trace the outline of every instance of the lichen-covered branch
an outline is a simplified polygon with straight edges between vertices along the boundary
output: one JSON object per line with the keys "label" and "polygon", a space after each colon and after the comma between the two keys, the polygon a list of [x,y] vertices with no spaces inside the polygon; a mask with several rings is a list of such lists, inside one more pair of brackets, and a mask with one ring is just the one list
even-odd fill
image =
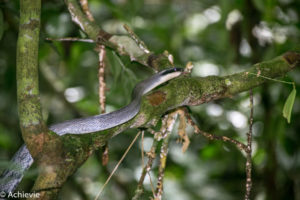
{"label": "lichen-covered branch", "polygon": [[131,61],[135,61],[144,65],[152,68],[157,71],[170,67],[172,64],[168,57],[165,53],[159,54],[155,54],[147,49],[141,40],[139,40],[127,26],[126,29],[129,33],[129,35],[113,35],[104,31],[93,21],[89,20],[80,7],[77,0],[65,0],[67,6],[72,18],[73,22],[77,24],[81,29],[83,31],[87,34],[89,38],[96,42],[112,49],[121,55],[125,55],[129,57]]}
{"label": "lichen-covered branch", "polygon": [[17,47],[17,87],[18,109],[21,129],[23,138],[32,156],[40,169],[38,177],[34,185],[33,190],[40,193],[39,199],[56,199],[58,193],[63,184],[66,180],[89,156],[91,152],[87,144],[90,141],[82,139],[78,140],[73,140],[72,146],[66,146],[70,143],[64,143],[64,139],[53,133],[49,134],[42,118],[41,107],[39,95],[38,78],[38,55],[40,24],[41,0],[20,0],[20,18],[19,33]]}
{"label": "lichen-covered branch", "polygon": [[23,138],[25,141],[30,152],[35,156],[33,149],[37,148],[37,144],[39,143],[38,135],[46,131],[42,117],[38,83],[38,47],[39,43],[40,21],[41,0],[20,0],[20,19],[18,40],[17,47],[17,87],[18,109],[21,129]]}
{"label": "lichen-covered branch", "polygon": [[[185,105],[199,105],[217,99],[231,97],[241,92],[250,90],[250,89],[258,86],[268,81],[270,81],[260,76],[263,76],[273,78],[284,76],[289,71],[299,65],[300,58],[300,54],[291,52],[290,52],[269,61],[256,64],[247,70],[246,71],[222,77],[218,76],[196,77],[183,76],[171,81],[158,89],[151,92],[143,97],[140,111],[136,117],[129,121],[121,125],[103,132],[103,137],[110,137],[128,128],[135,128],[150,125],[161,117],[162,114],[171,109]],[[92,134],[95,138],[100,135]]]}
{"label": "lichen-covered branch", "polygon": [[[40,153],[44,151],[44,145],[52,138],[59,137],[54,135],[52,136],[47,133],[47,129],[43,121],[42,117],[38,83],[38,50],[39,44],[40,22],[41,0],[20,0],[20,21],[17,48],[17,87],[18,109],[21,130],[23,138],[34,160],[39,163],[39,166],[43,166],[40,161],[49,161],[53,154],[47,154],[49,159],[44,159],[46,154]],[[41,200],[43,198],[45,193],[42,192],[40,196]],[[43,183],[53,180],[53,178],[45,181]],[[56,150],[61,148],[52,148]],[[48,152],[57,152],[52,150]],[[47,186],[50,184],[44,184]]]}

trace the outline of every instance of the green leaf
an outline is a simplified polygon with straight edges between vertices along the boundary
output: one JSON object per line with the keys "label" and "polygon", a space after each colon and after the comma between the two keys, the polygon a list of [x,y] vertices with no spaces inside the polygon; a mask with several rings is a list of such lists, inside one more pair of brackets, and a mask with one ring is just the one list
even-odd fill
{"label": "green leaf", "polygon": [[292,91],[288,97],[285,103],[283,110],[283,118],[284,116],[287,120],[289,124],[290,122],[292,109],[293,107],[296,95],[296,90],[294,86]]}

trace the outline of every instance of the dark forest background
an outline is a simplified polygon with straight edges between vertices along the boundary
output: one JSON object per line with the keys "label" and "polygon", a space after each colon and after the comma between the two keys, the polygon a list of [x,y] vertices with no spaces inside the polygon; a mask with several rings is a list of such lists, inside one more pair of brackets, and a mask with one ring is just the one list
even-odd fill
{"label": "dark forest background", "polygon": [[[276,57],[287,51],[300,51],[300,0],[229,0],[223,1],[197,0],[89,0],[90,9],[97,23],[106,31],[113,34],[125,34],[122,24],[128,24],[152,51],[159,53],[167,50],[173,55],[176,66],[184,66],[190,60],[194,65],[192,76],[225,75],[245,70],[253,64]],[[98,55],[94,50],[95,44],[76,42],[49,42],[44,38],[78,37],[85,38],[85,34],[73,23],[63,0],[42,0],[42,11],[39,60],[39,70],[40,90],[44,119],[50,124],[78,117],[99,114],[98,91]],[[253,176],[253,185],[252,200],[300,199],[300,98],[297,94],[290,125],[282,116],[282,107],[293,86],[273,81],[254,89]],[[173,200],[192,200],[196,199],[215,200],[243,199],[245,179],[245,156],[239,152],[235,146],[217,141],[210,141],[199,135],[194,135],[190,128],[191,143],[186,153],[181,153],[181,145],[176,143],[177,134],[172,135],[167,163],[164,186],[164,199]],[[8,161],[23,143],[18,123],[16,92],[16,45],[18,33],[19,1],[13,0],[0,0],[0,163],[2,168],[6,166]],[[219,135],[226,135],[245,142],[249,116],[249,93],[245,92],[229,99],[223,99],[199,106],[189,108],[201,129]],[[101,166],[101,152],[96,152],[67,182],[61,192],[60,199],[93,199],[138,130],[128,130],[109,141],[110,159],[107,167]],[[114,52],[107,50],[106,64],[107,98],[106,112],[114,111],[130,102],[131,92],[135,84],[152,73],[150,69],[146,70],[139,64],[130,62],[128,58],[120,57]],[[105,190],[104,199],[129,199],[133,196],[141,170],[140,140],[134,146]],[[29,191],[38,173],[33,165],[18,189]],[[299,92],[300,74],[299,69],[290,73],[281,80],[295,82]],[[149,150],[153,136],[147,132],[144,141],[145,151]],[[150,181],[146,178],[145,185],[146,191],[145,200],[151,193]],[[157,172],[155,166],[151,176],[155,183]]]}

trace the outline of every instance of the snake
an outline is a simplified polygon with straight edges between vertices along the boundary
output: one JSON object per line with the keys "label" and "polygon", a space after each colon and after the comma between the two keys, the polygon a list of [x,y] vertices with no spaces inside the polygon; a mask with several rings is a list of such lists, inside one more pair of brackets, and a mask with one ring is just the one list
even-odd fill
{"label": "snake", "polygon": [[[118,110],[105,114],[96,115],[82,118],[74,119],[63,122],[49,126],[49,129],[57,134],[57,135],[62,136],[66,134],[86,134],[106,130],[117,126],[127,122],[132,119],[137,115],[140,110],[142,96],[164,83],[179,76],[183,73],[184,69],[175,67],[173,68],[169,68],[161,71],[138,83],[135,87],[132,93],[132,99],[130,103],[126,106]],[[30,153],[25,144],[23,144],[15,154],[10,162],[10,169],[6,169],[2,174],[0,178],[0,192],[4,192],[7,194],[15,190],[22,179],[26,170],[30,168],[34,161]]]}

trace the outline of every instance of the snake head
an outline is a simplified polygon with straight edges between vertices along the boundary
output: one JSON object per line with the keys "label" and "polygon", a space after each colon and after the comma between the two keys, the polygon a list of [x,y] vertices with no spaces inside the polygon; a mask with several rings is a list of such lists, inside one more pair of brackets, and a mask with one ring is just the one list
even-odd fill
{"label": "snake head", "polygon": [[160,81],[161,83],[166,82],[169,80],[170,80],[179,76],[184,72],[184,69],[182,68],[168,68],[170,69],[166,69],[160,72],[159,73],[160,77]]}
{"label": "snake head", "polygon": [[172,74],[176,74],[180,73],[179,76],[184,70],[184,68],[179,68],[173,67],[175,68],[170,68],[163,70],[160,72],[158,73],[163,76],[165,75]]}

